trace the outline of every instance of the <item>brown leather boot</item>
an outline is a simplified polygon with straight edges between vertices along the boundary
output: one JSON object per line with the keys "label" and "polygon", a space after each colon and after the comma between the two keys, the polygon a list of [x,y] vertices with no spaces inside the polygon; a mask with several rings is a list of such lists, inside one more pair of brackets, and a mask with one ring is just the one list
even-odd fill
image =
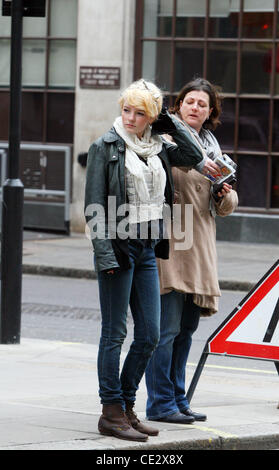
{"label": "brown leather boot", "polygon": [[142,423],[138,418],[134,410],[133,411],[134,403],[130,402],[125,402],[126,410],[126,415],[132,427],[136,430],[142,433],[152,436],[156,436],[159,434],[159,430],[148,425]]}
{"label": "brown leather boot", "polygon": [[99,420],[98,427],[100,434],[108,436],[113,436],[125,440],[145,442],[148,438],[148,435],[142,433],[133,428],[130,424],[126,416],[120,403],[104,405],[103,406],[102,414]]}

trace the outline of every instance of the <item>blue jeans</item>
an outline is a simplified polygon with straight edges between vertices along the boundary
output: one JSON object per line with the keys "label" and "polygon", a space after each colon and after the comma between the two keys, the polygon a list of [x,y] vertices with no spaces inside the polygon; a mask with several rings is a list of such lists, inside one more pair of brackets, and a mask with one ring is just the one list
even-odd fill
{"label": "blue jeans", "polygon": [[[154,241],[136,239],[129,241],[129,253],[131,265],[130,269],[117,271],[112,275],[101,271],[98,276],[102,321],[101,337],[99,346],[98,361],[99,392],[102,404],[120,403],[125,407],[125,401],[134,402],[139,384],[145,371],[148,361],[159,341],[160,327],[160,294],[159,281],[154,248]],[[129,303],[134,323],[134,339],[131,345],[120,375],[120,357],[122,345],[127,333],[126,325],[128,305]]]}
{"label": "blue jeans", "polygon": [[189,407],[185,391],[185,369],[192,341],[192,335],[198,326],[200,317],[200,308],[193,303],[193,295],[173,291],[169,293],[161,296],[161,318],[160,341],[150,360],[145,374],[148,397],[147,401],[146,412],[147,418],[152,419],[158,419],[185,409]]}

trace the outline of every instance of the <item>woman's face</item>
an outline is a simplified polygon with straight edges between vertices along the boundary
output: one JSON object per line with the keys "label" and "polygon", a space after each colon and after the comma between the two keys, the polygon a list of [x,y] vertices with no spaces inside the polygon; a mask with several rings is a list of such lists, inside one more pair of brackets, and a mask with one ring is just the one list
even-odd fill
{"label": "woman's face", "polygon": [[147,125],[151,124],[152,120],[150,117],[148,117],[145,111],[139,108],[132,106],[125,101],[122,109],[122,113],[121,113],[123,125],[125,129],[128,133],[136,135],[141,138],[147,126]]}
{"label": "woman's face", "polygon": [[203,91],[193,90],[186,94],[183,101],[180,102],[180,113],[184,121],[198,132],[199,132],[203,124],[209,117],[211,113],[212,109],[209,104],[209,95]]}

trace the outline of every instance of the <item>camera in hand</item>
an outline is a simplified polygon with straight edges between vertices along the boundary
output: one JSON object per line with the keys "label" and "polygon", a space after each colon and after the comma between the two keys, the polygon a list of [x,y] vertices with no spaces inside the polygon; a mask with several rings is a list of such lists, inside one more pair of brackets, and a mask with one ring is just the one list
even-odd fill
{"label": "camera in hand", "polygon": [[213,184],[213,191],[214,195],[217,195],[219,191],[221,191],[223,187],[223,184],[226,183],[232,186],[232,185],[236,183],[237,180],[235,175],[229,175],[226,179],[222,180],[222,182],[221,183],[217,183]]}
{"label": "camera in hand", "polygon": [[217,157],[214,161],[219,167],[221,176],[215,177],[209,176],[212,183],[213,189],[212,187],[212,192],[215,198],[218,198],[218,192],[222,190],[224,182],[225,183],[232,185],[237,181],[236,176],[237,165],[228,155],[224,154]]}

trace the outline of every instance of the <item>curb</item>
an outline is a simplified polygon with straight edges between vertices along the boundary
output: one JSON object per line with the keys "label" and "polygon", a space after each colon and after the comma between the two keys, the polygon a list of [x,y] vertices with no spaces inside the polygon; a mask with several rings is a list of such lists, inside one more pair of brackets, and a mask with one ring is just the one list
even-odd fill
{"label": "curb", "polygon": [[23,274],[29,274],[42,275],[75,278],[93,279],[97,279],[96,273],[92,270],[60,267],[56,267],[43,265],[39,265],[23,264],[22,269]]}
{"label": "curb", "polygon": [[[197,450],[201,451],[212,450],[274,450],[278,450],[279,446],[279,434],[267,434],[260,435],[237,437],[209,437],[206,439],[177,440],[159,443],[154,448],[154,443],[144,444],[137,443],[125,446],[125,444],[118,447],[112,445],[106,446],[101,444],[100,446],[94,448],[94,440],[88,439],[78,439],[70,441],[62,441],[15,445],[0,447],[0,450],[89,450],[97,455],[112,454],[110,453],[122,455],[123,451],[132,451],[136,457],[138,455],[145,455],[146,451],[155,456],[159,456],[161,451],[182,451]],[[155,451],[159,451],[157,455]]]}
{"label": "curb", "polygon": [[[97,275],[94,270],[86,269],[67,268],[63,267],[58,267],[43,265],[23,264],[22,268],[22,272],[25,274],[43,275],[52,276],[57,276],[82,279],[97,279]],[[248,292],[253,288],[255,284],[250,282],[245,281],[227,280],[219,280],[220,290],[228,290],[243,291]]]}
{"label": "curb", "polygon": [[[205,439],[177,440],[172,442],[156,443],[156,450],[167,450],[171,451],[186,450],[274,450],[279,448],[279,434],[275,433],[269,434],[233,437],[223,437],[221,436],[209,437]],[[150,443],[148,444],[134,445],[123,447],[118,450],[129,450],[133,451],[136,450],[141,451],[145,450],[150,451],[154,451],[154,444]]]}
{"label": "curb", "polygon": [[219,285],[221,290],[227,290],[244,291],[248,292],[249,291],[255,286],[255,283],[251,282],[244,281],[228,280],[219,280]]}

